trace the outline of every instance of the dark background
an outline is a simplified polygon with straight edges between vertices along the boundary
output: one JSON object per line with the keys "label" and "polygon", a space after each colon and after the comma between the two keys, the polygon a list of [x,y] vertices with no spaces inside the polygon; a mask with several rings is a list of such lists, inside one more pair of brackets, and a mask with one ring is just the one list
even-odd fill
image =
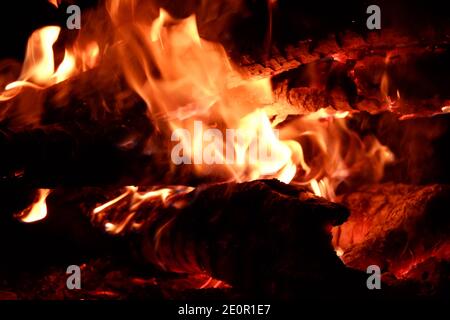
{"label": "dark background", "polygon": [[[333,33],[337,33],[349,30],[361,33],[369,32],[365,26],[367,16],[366,9],[369,4],[378,4],[382,9],[382,28],[395,28],[403,32],[428,36],[438,33],[445,32],[450,24],[450,11],[448,1],[430,0],[426,1],[390,0],[349,0],[345,1],[297,0],[277,0],[276,8],[273,13],[273,39],[275,43],[279,43],[281,47],[287,43],[307,38],[319,39]],[[68,16],[65,12],[68,5],[72,3],[80,6],[82,11],[97,5],[99,0],[76,0],[63,2],[58,9],[54,7],[46,0],[35,0],[26,2],[18,1],[3,1],[0,10],[0,59],[8,58],[23,59],[27,39],[33,30],[46,25],[57,25],[64,26]],[[244,9],[234,16],[232,25],[226,30],[215,36],[223,42],[232,41],[243,48],[261,45],[264,41],[267,32],[268,14],[267,0],[211,0],[216,4],[223,7],[224,13],[231,1],[242,1]],[[203,0],[156,0],[164,7],[177,16],[185,16],[197,10]],[[210,24],[200,32],[211,36]]]}

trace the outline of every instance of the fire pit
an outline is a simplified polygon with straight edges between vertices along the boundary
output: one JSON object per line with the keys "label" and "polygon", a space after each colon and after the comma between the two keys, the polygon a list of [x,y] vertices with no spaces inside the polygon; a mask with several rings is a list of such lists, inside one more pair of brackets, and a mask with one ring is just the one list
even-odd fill
{"label": "fire pit", "polygon": [[450,97],[447,85],[450,66],[449,18],[442,15],[440,6],[411,7],[407,1],[381,1],[376,7],[354,1],[329,6],[285,0],[143,1],[109,0],[90,3],[54,0],[34,4],[45,19],[16,22],[29,29],[10,41],[0,66],[0,186],[1,190],[0,241],[3,251],[0,266],[0,299],[79,299],[108,300],[139,299],[160,300],[225,299],[373,298],[389,300],[399,298],[449,298],[450,265],[450,189],[449,185]]}

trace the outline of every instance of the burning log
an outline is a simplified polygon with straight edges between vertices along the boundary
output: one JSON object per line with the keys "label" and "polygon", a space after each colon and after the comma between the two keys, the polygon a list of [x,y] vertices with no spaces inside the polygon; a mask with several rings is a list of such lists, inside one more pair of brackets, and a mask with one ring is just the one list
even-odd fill
{"label": "burning log", "polygon": [[[393,161],[386,163],[382,177],[378,181],[411,184],[431,184],[435,183],[450,184],[450,169],[448,165],[449,156],[447,144],[450,139],[450,114],[446,113],[436,114],[429,116],[420,115],[408,116],[401,116],[388,110],[382,113],[372,114],[365,112],[356,112],[348,114],[343,120],[346,131],[357,137],[362,141],[366,139],[377,141],[393,155]],[[337,186],[337,191],[342,194],[354,191],[357,186],[363,184],[371,184],[378,182],[368,179],[371,170],[364,169],[364,163],[360,168],[354,167],[354,174],[347,177],[344,183]],[[283,132],[299,123],[304,123],[307,116],[289,116],[276,127]],[[334,140],[342,134],[337,130],[333,136]],[[307,144],[302,143],[305,153],[309,153]],[[349,141],[349,137],[339,138],[342,142]],[[362,150],[358,148],[356,156],[362,155]],[[344,153],[348,154],[353,150],[347,148]],[[353,160],[359,158],[353,156]],[[331,139],[329,144],[333,145]]]}
{"label": "burning log", "polygon": [[[61,185],[144,185],[171,183],[197,184],[196,179],[201,179],[193,172],[192,167],[174,166],[170,157],[171,143],[170,138],[171,132],[162,132],[163,128],[156,129],[144,101],[126,85],[121,75],[113,70],[102,65],[94,69],[47,88],[43,89],[24,87],[17,96],[9,100],[0,102],[1,117],[0,126],[0,147],[5,156],[0,159],[1,182],[5,184],[18,183],[39,187],[55,187]],[[95,87],[89,84],[95,82]]]}
{"label": "burning log", "polygon": [[450,70],[448,62],[449,45],[444,33],[430,37],[404,33],[394,29],[384,28],[382,32],[364,35],[353,31],[343,31],[338,34],[330,34],[322,39],[311,39],[304,36],[287,43],[276,44],[267,55],[250,54],[236,57],[237,63],[242,66],[242,72],[249,77],[271,77],[277,102],[295,106],[296,113],[303,114],[327,107],[333,108],[339,111],[352,110],[368,111],[374,113],[386,110],[393,110],[402,114],[419,113],[432,113],[440,111],[442,107],[447,106],[450,98],[446,89],[448,85],[447,75]]}
{"label": "burning log", "polygon": [[148,261],[166,271],[181,273],[207,274],[231,284],[234,288],[267,294],[282,293],[294,289],[308,292],[334,289],[338,282],[350,280],[350,286],[354,285],[357,277],[362,288],[366,282],[346,268],[337,257],[331,245],[330,228],[340,224],[347,218],[348,212],[344,207],[314,196],[305,189],[284,184],[275,180],[262,180],[251,182],[218,184],[198,187],[195,191],[152,191],[146,194],[129,192],[94,210],[93,218],[113,233],[124,233],[137,228],[142,238],[142,253]]}
{"label": "burning log", "polygon": [[[333,108],[339,111],[354,110],[365,111],[376,113],[385,110],[392,110],[402,114],[408,114],[417,113],[430,114],[438,112],[450,102],[450,97],[446,91],[447,77],[450,67],[447,62],[449,53],[447,46],[438,50],[427,48],[407,48],[391,49],[393,50],[360,52],[359,55],[348,54],[344,49],[333,54],[293,68],[288,65],[286,71],[278,72],[272,79],[276,101],[296,106],[299,113],[314,112],[321,108]],[[422,85],[425,78],[427,85]]]}
{"label": "burning log", "polygon": [[343,260],[348,266],[364,270],[370,265],[375,264],[400,276],[414,265],[432,256],[444,259],[450,259],[450,221],[447,212],[450,196],[450,188],[444,185],[414,186],[389,183],[391,184],[374,185],[363,187],[359,190],[339,197],[338,201],[349,208],[351,215],[347,222],[333,230],[335,245],[343,250]]}

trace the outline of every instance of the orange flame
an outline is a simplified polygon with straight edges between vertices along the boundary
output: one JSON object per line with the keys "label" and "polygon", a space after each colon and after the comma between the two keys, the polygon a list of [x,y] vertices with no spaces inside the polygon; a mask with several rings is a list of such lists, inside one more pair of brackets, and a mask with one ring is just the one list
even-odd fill
{"label": "orange flame", "polygon": [[[144,204],[148,205],[154,203],[167,203],[170,201],[172,205],[177,206],[177,204],[171,202],[177,196],[186,194],[194,190],[194,188],[178,186],[156,189],[146,192],[139,192],[139,188],[132,186],[128,186],[122,194],[110,201],[94,209],[92,215],[92,220],[97,223],[102,223],[104,226],[106,231],[113,234],[120,234],[127,230],[135,230],[141,228],[141,223],[139,223],[139,210]],[[117,207],[123,210],[113,210]]]}
{"label": "orange flame", "polygon": [[44,219],[47,215],[47,207],[46,200],[52,190],[46,189],[39,189],[38,191],[37,200],[29,207],[18,214],[17,216],[22,222],[29,223],[35,222]]}
{"label": "orange flame", "polygon": [[[198,173],[207,175],[212,171],[226,171],[231,179],[238,181],[246,181],[264,178],[276,178],[283,182],[309,185],[316,195],[332,199],[339,184],[363,172],[363,179],[377,181],[382,178],[384,165],[393,160],[393,154],[372,137],[361,138],[346,127],[345,118],[349,116],[348,112],[329,112],[323,109],[303,117],[282,129],[279,137],[269,116],[274,100],[269,78],[261,79],[244,79],[230,61],[222,46],[202,39],[198,33],[195,15],[181,20],[172,18],[169,13],[160,8],[159,15],[151,22],[132,19],[137,15],[134,1],[108,1],[108,11],[117,28],[115,43],[117,44],[123,70],[130,85],[147,103],[152,120],[161,130],[170,133],[182,129],[181,134],[175,134],[182,147],[183,155]],[[107,203],[106,207],[113,206],[124,197],[134,197],[138,190],[129,188],[123,195]],[[122,221],[118,225],[108,221],[106,229],[120,232],[131,220]],[[243,133],[223,142],[225,128],[231,128]],[[264,150],[273,156],[266,158],[255,158],[253,147],[256,143],[259,148],[257,152]],[[302,144],[306,139],[314,155],[307,155]],[[206,151],[215,161],[211,163],[203,159]],[[205,133],[208,133],[208,150],[204,150]],[[201,123],[202,134],[196,135],[197,123]],[[104,208],[95,209],[94,214],[100,214]],[[135,215],[135,210],[131,210],[130,216]],[[230,162],[229,151],[232,155]]]}
{"label": "orange flame", "polygon": [[20,92],[20,88],[26,86],[38,89],[42,89],[61,82],[83,71],[93,68],[97,63],[97,59],[99,55],[99,48],[97,42],[91,42],[82,48],[75,47],[70,49],[66,49],[63,61],[59,65],[55,71],[55,67],[53,47],[59,36],[61,28],[57,26],[48,26],[37,30],[29,37],[26,54],[19,79],[5,86],[5,91],[0,94],[0,101],[8,100],[14,97]]}
{"label": "orange flame", "polygon": [[[129,84],[147,103],[151,120],[167,137],[171,136],[180,142],[179,148],[199,175],[208,175],[213,171],[236,181],[246,181],[264,178],[276,178],[286,183],[308,184],[317,195],[333,199],[336,188],[363,168],[374,181],[381,179],[384,165],[393,159],[393,154],[373,138],[361,139],[347,128],[344,120],[349,112],[328,113],[325,109],[308,115],[282,129],[280,136],[271,117],[274,113],[272,109],[275,102],[269,78],[257,79],[245,79],[231,61],[221,45],[200,38],[194,14],[186,19],[176,19],[161,8],[155,19],[142,18],[134,0],[108,0],[107,10],[115,27],[113,31],[114,52]],[[55,26],[38,29],[30,38],[20,80],[8,85],[0,100],[10,99],[15,94],[14,90],[24,86],[44,87],[57,83],[95,66],[100,58],[99,42],[104,43],[104,39],[91,40],[86,46],[86,38],[66,50],[63,60],[55,70],[53,48],[61,29]],[[386,75],[381,89],[387,94],[388,80]],[[197,122],[202,124],[200,136],[195,132]],[[230,129],[235,131],[227,140]],[[275,5],[275,1],[269,1],[270,7]],[[205,159],[205,155],[214,160]]]}
{"label": "orange flame", "polygon": [[54,60],[52,47],[58,38],[60,31],[60,27],[54,26],[49,26],[36,30],[31,36],[28,42],[26,55],[21,74],[18,81],[8,84],[5,89],[8,90],[31,83],[42,85],[48,82],[51,78],[54,72]]}
{"label": "orange flame", "polygon": [[60,1],[56,0],[48,0],[48,2],[57,8],[58,8],[59,4],[58,2]]}
{"label": "orange flame", "polygon": [[[96,66],[107,51],[113,58],[104,63],[113,61],[119,65],[129,85],[147,103],[149,118],[163,136],[178,139],[182,155],[199,176],[218,172],[235,181],[247,181],[264,178],[275,178],[284,182],[309,186],[319,196],[334,199],[337,188],[343,183],[357,183],[361,181],[377,181],[382,178],[385,164],[393,160],[393,153],[372,136],[361,137],[346,126],[347,112],[333,112],[323,109],[286,123],[278,130],[273,119],[275,102],[270,78],[246,79],[232,62],[221,45],[203,39],[199,33],[195,15],[182,19],[176,19],[163,9],[146,11],[137,8],[136,0],[107,0],[107,11],[113,24],[112,34],[95,34],[98,38],[75,42],[71,47],[65,49],[64,60],[55,68],[53,46],[58,39],[61,29],[54,26],[44,27],[33,33],[29,40],[21,75],[17,81],[7,85],[0,100],[10,99],[26,85],[41,89],[58,83]],[[186,186],[165,186],[142,192],[136,187],[127,187],[122,194],[93,210],[92,220],[103,225],[107,232],[118,234],[141,227],[147,216],[144,209],[155,203],[174,206],[184,206],[177,196],[191,192],[193,188]],[[46,211],[45,199],[50,191],[40,191],[40,200],[20,218],[27,223],[45,217]],[[386,72],[380,88],[388,99],[389,81]],[[155,247],[164,231],[163,225],[155,236]],[[335,60],[345,60],[344,56],[334,55]],[[268,0],[271,10],[277,1]],[[388,100],[390,107],[395,105]]]}

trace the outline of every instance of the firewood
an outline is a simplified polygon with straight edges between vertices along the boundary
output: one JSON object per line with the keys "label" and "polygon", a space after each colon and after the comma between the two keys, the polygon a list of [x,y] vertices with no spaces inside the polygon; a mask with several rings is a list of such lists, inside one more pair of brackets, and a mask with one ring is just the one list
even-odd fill
{"label": "firewood", "polygon": [[349,266],[363,270],[369,265],[374,264],[397,275],[401,275],[414,265],[433,255],[442,259],[450,259],[450,221],[447,214],[450,196],[450,186],[444,185],[416,186],[390,183],[386,184],[366,186],[355,192],[340,196],[338,201],[349,208],[351,215],[347,222],[333,230],[334,238],[334,245],[339,247],[344,251],[343,261]]}
{"label": "firewood", "polygon": [[[419,48],[401,48],[390,51],[376,52],[367,51],[360,56],[348,57],[344,48],[334,55],[342,55],[343,59],[330,55],[305,64],[299,64],[294,68],[287,66],[287,70],[275,74],[272,81],[277,102],[293,105],[297,107],[300,114],[316,111],[321,108],[333,108],[339,111],[346,111],[357,110],[375,113],[387,110],[391,110],[401,114],[411,114],[415,113],[432,114],[440,111],[450,100],[446,87],[447,81],[446,76],[450,68],[447,62],[449,53],[448,46],[439,50],[417,47]],[[426,85],[422,84],[426,78]]]}
{"label": "firewood", "polygon": [[[189,168],[182,166],[174,166],[169,158],[167,139],[168,133],[155,128],[145,104],[139,96],[128,87],[120,71],[114,68],[108,68],[111,64],[107,61],[97,68],[44,90],[25,88],[13,100],[0,102],[0,148],[6,156],[0,160],[0,173],[6,180],[19,178],[38,187],[53,186],[60,184],[96,185],[101,184],[123,184],[147,185],[168,183],[195,184],[204,181],[206,177],[199,177]],[[379,75],[383,67],[380,58],[390,50],[396,49],[400,58],[405,57],[407,67],[410,56],[413,61],[423,55],[433,61],[440,61],[447,53],[434,52],[425,45],[418,53],[413,54],[414,43],[408,48],[386,47],[384,40],[377,44],[372,43],[369,48],[378,48],[380,55],[364,51],[363,47],[371,43],[354,36],[354,40],[345,41],[340,51],[357,50],[359,54],[351,55],[345,64],[331,57],[333,51],[324,51],[325,58],[320,54],[308,64],[300,64],[294,69],[285,68],[280,62],[280,73],[273,78],[276,101],[288,101],[286,107],[277,108],[278,112],[287,114],[314,111],[321,107],[333,107],[337,110],[368,110],[373,113],[384,109],[375,97],[373,107],[359,109],[359,104],[365,95],[373,96],[370,83],[379,81]],[[446,158],[444,147],[448,134],[448,130],[436,138],[425,136],[420,139],[411,139],[411,131],[420,134],[421,123],[411,120],[400,121],[397,115],[388,114],[388,135],[374,125],[380,142],[386,144],[384,140],[397,139],[395,132],[401,132],[400,139],[386,145],[398,155],[395,169],[386,175],[399,182],[434,182],[447,183],[448,166],[430,153],[416,151],[433,149]],[[441,110],[443,101],[439,98],[434,101],[419,99],[419,105],[426,105],[425,112]],[[379,117],[364,114],[362,122],[378,121]],[[400,114],[412,110],[407,102],[406,108],[396,110]],[[210,177],[211,181],[224,180],[224,177]],[[387,127],[382,120],[378,125],[382,128]],[[331,44],[318,47],[332,48]],[[242,67],[251,69],[251,63]],[[412,127],[402,131],[403,126]],[[394,129],[395,124],[399,124],[399,129]],[[355,115],[351,121],[361,115]]]}
{"label": "firewood", "polygon": [[[190,193],[163,202],[152,200],[133,209],[134,217],[124,225],[119,223],[124,234],[133,229],[132,225],[143,224],[137,232],[142,238],[142,253],[146,260],[166,271],[182,273],[206,273],[239,289],[266,293],[281,292],[288,287],[292,288],[296,284],[298,290],[315,287],[331,289],[339,281],[358,278],[342,264],[331,245],[330,228],[343,222],[349,214],[344,207],[314,196],[305,189],[284,184],[275,180],[262,180],[253,182],[216,184],[199,187]],[[127,210],[131,209],[130,198],[123,198],[119,202],[104,210],[102,223],[118,216],[126,217]],[[365,282],[361,280],[357,285],[364,286]]]}

